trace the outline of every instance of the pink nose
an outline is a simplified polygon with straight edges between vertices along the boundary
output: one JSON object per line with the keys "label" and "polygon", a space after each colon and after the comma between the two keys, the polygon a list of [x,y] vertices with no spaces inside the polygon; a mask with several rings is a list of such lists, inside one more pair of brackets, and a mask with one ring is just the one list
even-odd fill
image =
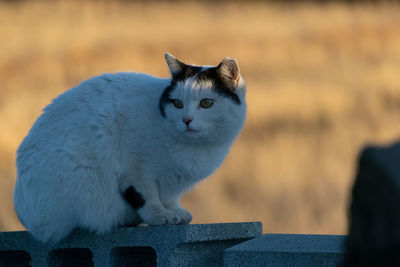
{"label": "pink nose", "polygon": [[193,119],[193,118],[185,117],[184,119],[183,117],[183,121],[188,127],[190,123]]}

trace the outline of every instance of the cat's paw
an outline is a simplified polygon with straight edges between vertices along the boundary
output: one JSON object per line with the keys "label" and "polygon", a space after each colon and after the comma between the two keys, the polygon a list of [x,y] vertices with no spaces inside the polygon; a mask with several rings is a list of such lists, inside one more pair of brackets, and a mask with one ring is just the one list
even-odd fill
{"label": "cat's paw", "polygon": [[142,218],[144,222],[150,225],[174,225],[179,223],[180,219],[179,215],[175,212],[170,210],[166,210],[164,209],[151,214],[142,214]]}
{"label": "cat's paw", "polygon": [[189,224],[192,220],[192,216],[190,212],[185,209],[181,208],[177,208],[179,209],[175,209],[174,212],[176,212],[180,218],[178,224]]}
{"label": "cat's paw", "polygon": [[159,214],[155,215],[160,217],[160,219],[164,221],[163,225],[173,225],[178,224],[180,220],[179,216],[176,212],[169,210],[164,210]]}

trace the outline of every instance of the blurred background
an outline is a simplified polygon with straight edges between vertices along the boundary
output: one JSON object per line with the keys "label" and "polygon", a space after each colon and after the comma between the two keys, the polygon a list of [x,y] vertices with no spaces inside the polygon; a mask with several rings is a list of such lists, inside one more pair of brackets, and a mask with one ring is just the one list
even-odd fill
{"label": "blurred background", "polygon": [[16,180],[15,151],[41,111],[54,97],[92,76],[106,72],[131,71],[143,72],[162,77],[168,77],[168,70],[163,57],[163,52],[170,52],[186,63],[214,65],[227,56],[237,59],[248,88],[248,117],[243,131],[220,169],[208,179],[203,181],[183,197],[182,204],[194,214],[194,223],[262,221],[264,232],[339,234],[346,233],[348,196],[353,180],[355,164],[360,149],[367,144],[384,144],[396,140],[400,135],[400,5],[393,2],[294,2],[242,1],[228,2],[200,1],[196,2],[178,1],[0,1],[0,231],[23,229],[14,213],[12,199],[14,184]]}

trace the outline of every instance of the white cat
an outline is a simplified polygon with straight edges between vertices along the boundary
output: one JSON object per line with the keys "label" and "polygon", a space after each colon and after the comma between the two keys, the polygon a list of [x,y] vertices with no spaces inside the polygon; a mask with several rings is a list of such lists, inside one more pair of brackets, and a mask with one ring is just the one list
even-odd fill
{"label": "white cat", "polygon": [[246,114],[245,92],[246,86],[240,75],[237,61],[226,57],[217,67],[186,65],[169,54],[164,54],[173,79],[164,79],[138,73],[105,74],[90,79],[62,94],[44,109],[44,113],[39,117],[17,151],[17,163],[18,177],[14,194],[14,205],[19,218],[26,228],[38,239],[44,242],[55,243],[67,236],[73,229],[79,227],[102,233],[108,231],[113,227],[127,225],[136,225],[142,222],[152,225],[188,224],[193,216],[179,205],[179,196],[197,182],[213,173],[222,162],[244,123]]}

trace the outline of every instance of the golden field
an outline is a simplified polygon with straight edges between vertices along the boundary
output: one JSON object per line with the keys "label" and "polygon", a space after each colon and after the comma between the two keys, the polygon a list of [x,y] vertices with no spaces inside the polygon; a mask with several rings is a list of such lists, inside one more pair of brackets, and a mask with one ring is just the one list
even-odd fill
{"label": "golden field", "polygon": [[368,143],[383,144],[395,141],[400,135],[400,8],[396,3],[368,4],[315,4],[307,3],[287,5],[247,2],[220,3],[162,2],[141,3],[120,2],[30,1],[15,3],[9,1],[0,3],[0,231],[23,229],[13,212],[12,199],[13,187],[16,179],[15,154],[17,147],[45,106],[57,95],[91,76],[103,73],[134,70],[164,77],[169,76],[162,54],[168,51],[187,63],[215,65],[225,56],[237,58],[248,87],[248,115],[245,128],[221,168],[210,178],[202,182],[183,197],[182,204],[194,214],[194,223],[246,221],[263,221],[264,232],[346,234],[346,210],[357,158],[360,149]]}

